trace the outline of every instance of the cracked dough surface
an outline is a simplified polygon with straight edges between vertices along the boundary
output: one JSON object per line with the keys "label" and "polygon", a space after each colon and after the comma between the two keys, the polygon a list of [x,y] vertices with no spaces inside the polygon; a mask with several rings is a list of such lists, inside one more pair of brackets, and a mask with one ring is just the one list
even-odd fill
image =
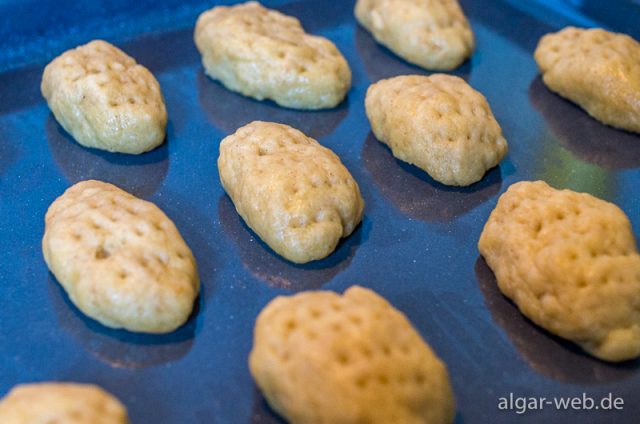
{"label": "cracked dough surface", "polygon": [[18,385],[11,390],[0,402],[0,423],[5,424],[128,424],[127,411],[120,401],[113,396],[97,386],[88,384],[64,383],[55,383],[49,382]]}
{"label": "cracked dough surface", "polygon": [[617,206],[587,194],[554,189],[542,181],[514,183],[500,198],[481,235],[478,246],[481,254],[495,273],[500,290],[517,305],[521,312],[538,325],[559,336],[574,342],[587,352],[601,359],[616,362],[640,357],[640,258],[628,218]]}
{"label": "cracked dough surface", "polygon": [[451,70],[457,67],[471,55],[475,47],[475,39],[471,28],[457,0],[358,0],[355,7],[355,15],[360,24],[370,32],[376,40],[407,61],[430,70]]}
{"label": "cracked dough surface", "polygon": [[599,121],[612,126],[634,132],[640,133],[640,43],[627,35],[609,32],[601,29],[583,29],[568,27],[556,33],[548,34],[542,37],[536,49],[534,56],[542,74],[543,80],[549,89],[576,103]]}
{"label": "cracked dough surface", "polygon": [[241,128],[221,142],[218,166],[221,183],[244,221],[276,252],[292,262],[301,263],[324,258],[334,251],[340,239],[351,234],[362,218],[364,203],[357,184],[336,154],[296,129],[282,124],[256,121]]}
{"label": "cracked dough surface", "polygon": [[327,291],[306,292],[287,297],[278,297],[269,303],[258,316],[254,330],[254,345],[249,360],[251,373],[272,407],[292,424],[331,423],[429,424],[452,423],[455,412],[455,403],[446,367],[419,335],[404,315],[373,291],[354,285],[342,295]]}
{"label": "cracked dough surface", "polygon": [[102,40],[96,40],[87,44],[65,52],[46,66],[41,83],[41,91],[56,119],[65,130],[81,145],[113,152],[137,154],[151,150],[164,142],[167,120],[167,114],[159,84],[155,78],[144,66],[137,64],[135,60],[116,47]]}
{"label": "cracked dough surface", "polygon": [[220,82],[228,89],[259,100],[270,99],[282,106],[297,109],[320,109],[331,108],[341,103],[351,86],[351,73],[348,63],[333,43],[324,37],[307,34],[296,18],[265,8],[255,1],[229,7],[218,6],[201,14],[197,22],[194,36],[207,75]]}
{"label": "cracked dough surface", "polygon": [[390,147],[395,157],[423,169],[434,179],[446,185],[465,186],[480,180],[488,169],[495,167],[507,153],[507,143],[485,97],[471,87],[461,78],[443,74],[434,74],[430,76],[408,75],[382,80],[370,86],[365,99],[366,113],[376,138]]}
{"label": "cracked dough surface", "polygon": [[109,327],[149,333],[164,333],[173,331],[188,319],[199,290],[199,280],[194,257],[171,220],[155,204],[137,198],[113,185],[98,181],[90,180],[77,183],[52,203],[45,216],[45,232],[42,242],[44,258],[49,268],[74,303],[83,313]]}

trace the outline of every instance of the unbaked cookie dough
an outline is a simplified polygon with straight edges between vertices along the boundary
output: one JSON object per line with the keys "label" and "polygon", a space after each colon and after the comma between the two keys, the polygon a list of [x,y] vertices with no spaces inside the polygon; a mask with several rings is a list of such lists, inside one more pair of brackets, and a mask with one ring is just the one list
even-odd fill
{"label": "unbaked cookie dough", "polygon": [[126,409],[119,400],[99,387],[94,385],[87,384],[46,382],[18,385],[11,390],[5,397],[0,400],[0,423],[5,424],[128,424],[129,422]]}
{"label": "unbaked cookie dough", "polygon": [[362,219],[364,204],[357,183],[335,154],[298,130],[282,124],[255,121],[239,129],[221,142],[218,168],[221,182],[243,220],[276,252],[292,262],[301,263],[324,258],[334,251],[340,239],[351,234]]}
{"label": "unbaked cookie dough", "polygon": [[106,326],[148,333],[166,333],[175,330],[188,319],[199,291],[199,280],[194,257],[171,220],[154,204],[137,198],[113,185],[98,181],[89,180],[77,183],[52,203],[46,214],[42,248],[46,263],[71,300],[82,312]]}
{"label": "unbaked cookie dough", "polygon": [[602,29],[581,29],[569,27],[555,33],[545,35],[540,41],[534,55],[541,72],[543,80],[549,89],[574,102],[584,109],[595,119],[611,126],[634,132],[640,133],[640,43],[627,35],[609,32]]}
{"label": "unbaked cookie dough", "polygon": [[254,343],[249,360],[251,373],[272,408],[293,424],[328,423],[357,424],[442,424],[454,422],[455,403],[446,367],[425,342],[404,315],[373,291],[354,285],[342,295],[327,291],[307,292],[288,297],[279,297],[269,303],[258,316],[254,330]]}
{"label": "unbaked cookie dough", "polygon": [[541,181],[515,183],[500,198],[484,228],[478,244],[480,252],[495,273],[500,290],[517,305],[521,312],[538,325],[559,336],[574,342],[587,352],[601,359],[614,362],[628,360],[640,356],[640,258],[628,218],[617,206],[587,194],[555,189]]}
{"label": "unbaked cookie dough", "polygon": [[423,169],[434,179],[444,184],[456,186],[467,186],[480,180],[488,169],[495,167],[507,153],[507,143],[485,97],[471,87],[461,78],[443,74],[435,74],[430,76],[410,75],[385,79],[371,85],[367,92],[365,102],[367,116],[377,139],[390,147],[395,157]]}
{"label": "unbaked cookie dough", "polygon": [[430,70],[451,70],[457,67],[471,55],[475,47],[475,42],[472,30],[457,0],[358,0],[355,7],[355,15],[360,24],[370,32],[377,41],[407,61]]}
{"label": "unbaked cookie dough", "polygon": [[202,61],[207,75],[223,84],[228,89],[259,100],[270,99],[282,106],[297,109],[322,109],[335,107],[343,100],[351,86],[351,71],[345,59],[333,43],[325,38],[307,34],[297,19],[263,7],[259,3],[252,1],[230,7],[218,6],[201,14],[197,22],[194,36],[196,45],[202,56]]}
{"label": "unbaked cookie dough", "polygon": [[66,131],[70,133],[77,142],[84,146],[114,152],[137,154],[151,150],[164,142],[167,119],[167,114],[159,84],[153,75],[143,66],[118,48],[102,40],[96,40],[87,44],[65,52],[46,66],[41,83],[41,91],[56,119]]}

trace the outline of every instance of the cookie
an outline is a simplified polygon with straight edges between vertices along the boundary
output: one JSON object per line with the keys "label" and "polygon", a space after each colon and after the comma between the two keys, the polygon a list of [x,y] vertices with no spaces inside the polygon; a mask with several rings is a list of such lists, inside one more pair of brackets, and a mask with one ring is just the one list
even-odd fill
{"label": "cookie", "polygon": [[364,203],[356,182],[335,154],[298,130],[282,124],[256,121],[241,128],[221,142],[218,166],[221,182],[243,220],[276,252],[294,263],[304,263],[326,257],[335,249],[340,239],[351,234],[362,218]]}
{"label": "cookie", "polygon": [[484,96],[472,88],[461,78],[443,74],[435,74],[428,77],[416,75],[401,76],[379,81],[368,88],[365,101],[366,113],[376,138],[390,147],[395,157],[423,169],[434,179],[444,184],[458,186],[466,186],[480,180],[488,169],[495,167],[507,153],[508,147],[502,132]]}
{"label": "cookie", "polygon": [[555,33],[542,37],[535,51],[534,56],[542,74],[543,80],[549,89],[579,105],[594,118],[605,124],[640,134],[640,43],[627,35],[609,32],[601,29],[581,29],[569,27]]}
{"label": "cookie", "polygon": [[251,373],[272,408],[293,424],[316,423],[404,423],[423,424],[452,423],[455,412],[455,403],[446,367],[415,330],[405,316],[373,291],[354,285],[342,295],[327,291],[305,292],[289,297],[278,297],[267,305],[258,316],[254,330],[254,343],[249,360]]}
{"label": "cookie", "polygon": [[51,204],[45,216],[45,232],[42,243],[44,258],[49,268],[75,305],[86,315],[109,327],[149,333],[164,333],[173,331],[188,319],[199,291],[199,280],[194,257],[171,220],[154,204],[140,199],[108,183],[90,180],[75,184]]}
{"label": "cookie", "polygon": [[0,402],[0,422],[4,424],[43,424],[47,423],[72,424],[128,424],[129,422],[126,409],[118,399],[97,386],[88,384],[64,383],[56,383],[50,382],[19,385],[13,388]]}
{"label": "cookie", "polygon": [[555,189],[541,181],[515,183],[502,195],[484,228],[478,244],[480,252],[496,275],[498,285],[503,294],[514,301],[522,313],[538,325],[563,338],[573,341],[590,354],[607,361],[623,361],[640,356],[640,258],[628,218],[617,206],[587,194]]}
{"label": "cookie", "polygon": [[333,43],[325,38],[307,34],[297,19],[263,7],[254,1],[230,7],[218,6],[201,14],[197,22],[194,36],[196,45],[201,54],[205,72],[212,78],[219,81],[228,89],[259,100],[270,99],[282,106],[297,109],[322,109],[335,107],[343,100],[351,85],[351,71],[345,59]]}
{"label": "cookie", "polygon": [[84,146],[114,152],[137,154],[152,150],[164,141],[167,121],[167,113],[158,82],[148,70],[118,48],[104,41],[96,40],[87,44],[65,52],[46,66],[42,79],[41,91],[56,119],[65,130],[80,144]]}
{"label": "cookie", "polygon": [[432,70],[451,70],[457,67],[471,55],[475,47],[475,42],[472,30],[457,0],[358,0],[355,7],[355,16],[359,23],[372,34],[376,40],[402,58],[413,64]]}

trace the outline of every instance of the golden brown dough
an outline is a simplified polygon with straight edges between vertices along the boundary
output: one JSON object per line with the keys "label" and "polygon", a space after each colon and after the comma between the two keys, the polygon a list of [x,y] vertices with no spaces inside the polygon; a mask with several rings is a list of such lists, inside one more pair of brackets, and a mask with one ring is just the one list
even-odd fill
{"label": "golden brown dough", "polygon": [[119,400],[97,386],[88,384],[64,383],[56,383],[50,382],[19,385],[13,388],[0,402],[0,423],[5,424],[128,424],[129,422],[126,409]]}
{"label": "golden brown dough", "polygon": [[44,258],[51,271],[68,294],[71,300],[82,312],[109,327],[126,329],[139,332],[162,333],[173,331],[188,319],[199,290],[199,280],[194,257],[171,220],[154,204],[140,199],[108,183],[90,180],[75,184],[51,204],[45,218],[45,232],[42,243]]}
{"label": "golden brown dough", "polygon": [[623,361],[640,356],[640,258],[628,218],[617,206],[587,194],[555,189],[541,181],[515,183],[501,197],[485,226],[478,244],[480,252],[496,275],[499,288],[508,297],[514,301],[524,315],[550,332],[576,343],[590,354],[607,361]]}
{"label": "golden brown dough", "polygon": [[475,90],[459,77],[442,74],[435,74],[428,77],[417,75],[401,76],[379,81],[368,88],[365,101],[366,112],[375,136],[390,147],[395,157],[415,165],[424,170],[434,179],[446,185],[465,186],[480,180],[488,169],[495,167],[507,152],[507,144],[487,102],[483,95]]}
{"label": "golden brown dough", "polygon": [[360,24],[373,34],[376,40],[407,61],[430,70],[451,70],[457,67],[471,55],[475,47],[475,42],[472,30],[457,0],[358,0],[355,7],[355,15]]}
{"label": "golden brown dough", "polygon": [[42,80],[41,91],[56,119],[66,131],[70,133],[78,143],[84,146],[115,152],[138,154],[148,151],[163,143],[168,116],[158,82],[148,70],[118,48],[104,41],[97,40],[65,52],[46,66]]}
{"label": "golden brown dough", "polygon": [[221,142],[218,166],[221,183],[232,200],[238,212],[249,226],[276,252],[292,262],[303,263],[323,258],[333,252],[341,238],[349,236],[361,221],[364,205],[357,183],[335,154],[298,130],[282,124],[256,121],[241,128]]}
{"label": "golden brown dough", "polygon": [[553,91],[579,105],[598,121],[619,128],[634,132],[640,133],[640,43],[627,35],[609,32],[601,29],[581,29],[569,27],[559,32],[545,35],[540,41],[535,52],[535,58],[542,74],[544,83]]}
{"label": "golden brown dough", "polygon": [[297,19],[263,7],[254,1],[229,7],[220,5],[200,14],[195,29],[195,42],[201,54],[206,73],[212,78],[218,80],[229,89],[260,100],[270,99],[282,106],[298,109],[321,109],[334,107],[342,101],[351,86],[351,72],[347,62],[333,43],[325,38],[307,34]]}
{"label": "golden brown dough", "polygon": [[249,358],[251,373],[271,406],[292,424],[333,423],[350,424],[443,424],[452,422],[455,414],[455,403],[446,367],[419,335],[404,315],[373,291],[354,285],[342,295],[327,291],[307,292],[288,297],[278,297],[267,305],[258,316],[254,330],[254,345]]}

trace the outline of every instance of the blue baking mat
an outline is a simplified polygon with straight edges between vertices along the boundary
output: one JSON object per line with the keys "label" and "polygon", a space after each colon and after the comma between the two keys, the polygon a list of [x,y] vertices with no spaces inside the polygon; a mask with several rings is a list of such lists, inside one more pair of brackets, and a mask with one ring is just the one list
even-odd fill
{"label": "blue baking mat", "polygon": [[[280,423],[251,381],[247,365],[254,318],[273,296],[311,289],[343,290],[354,283],[373,288],[404,312],[448,366],[457,399],[457,423],[564,422],[599,423],[638,423],[640,415],[640,362],[615,365],[600,362],[530,323],[496,290],[495,279],[476,249],[479,234],[499,195],[518,180],[542,179],[557,187],[588,192],[619,205],[630,217],[635,233],[640,235],[640,137],[598,124],[575,106],[548,91],[541,81],[531,54],[540,36],[568,25],[601,26],[640,38],[639,2],[476,0],[461,1],[474,29],[478,47],[472,58],[455,72],[486,96],[509,142],[510,152],[501,164],[478,183],[465,189],[442,186],[415,168],[397,160],[371,135],[362,104],[367,86],[382,78],[409,73],[428,74],[392,55],[353,21],[353,1],[264,1],[268,5],[300,18],[307,30],[334,40],[351,65],[354,83],[346,101],[334,110],[315,112],[292,111],[232,94],[204,75],[191,35],[197,14],[217,3],[197,1],[0,1],[0,247],[0,396],[20,382],[63,380],[98,383],[124,401],[134,423]],[[160,206],[175,222],[197,258],[203,287],[196,311],[184,328],[165,336],[140,335],[108,329],[80,314],[46,268],[39,249],[48,205],[69,186],[88,177],[109,181]],[[219,183],[216,166],[220,139],[253,119],[278,121],[297,127],[338,153],[360,185],[366,204],[364,223],[328,259],[303,266],[292,265],[272,253],[241,221]],[[38,91],[43,66],[62,51],[95,38],[107,38],[154,72],[161,85],[169,113],[167,142],[153,152],[139,156],[112,154],[80,147],[57,124]],[[543,410],[523,412],[498,410],[500,397],[583,396],[598,398],[611,395],[625,399],[622,411]]]}

